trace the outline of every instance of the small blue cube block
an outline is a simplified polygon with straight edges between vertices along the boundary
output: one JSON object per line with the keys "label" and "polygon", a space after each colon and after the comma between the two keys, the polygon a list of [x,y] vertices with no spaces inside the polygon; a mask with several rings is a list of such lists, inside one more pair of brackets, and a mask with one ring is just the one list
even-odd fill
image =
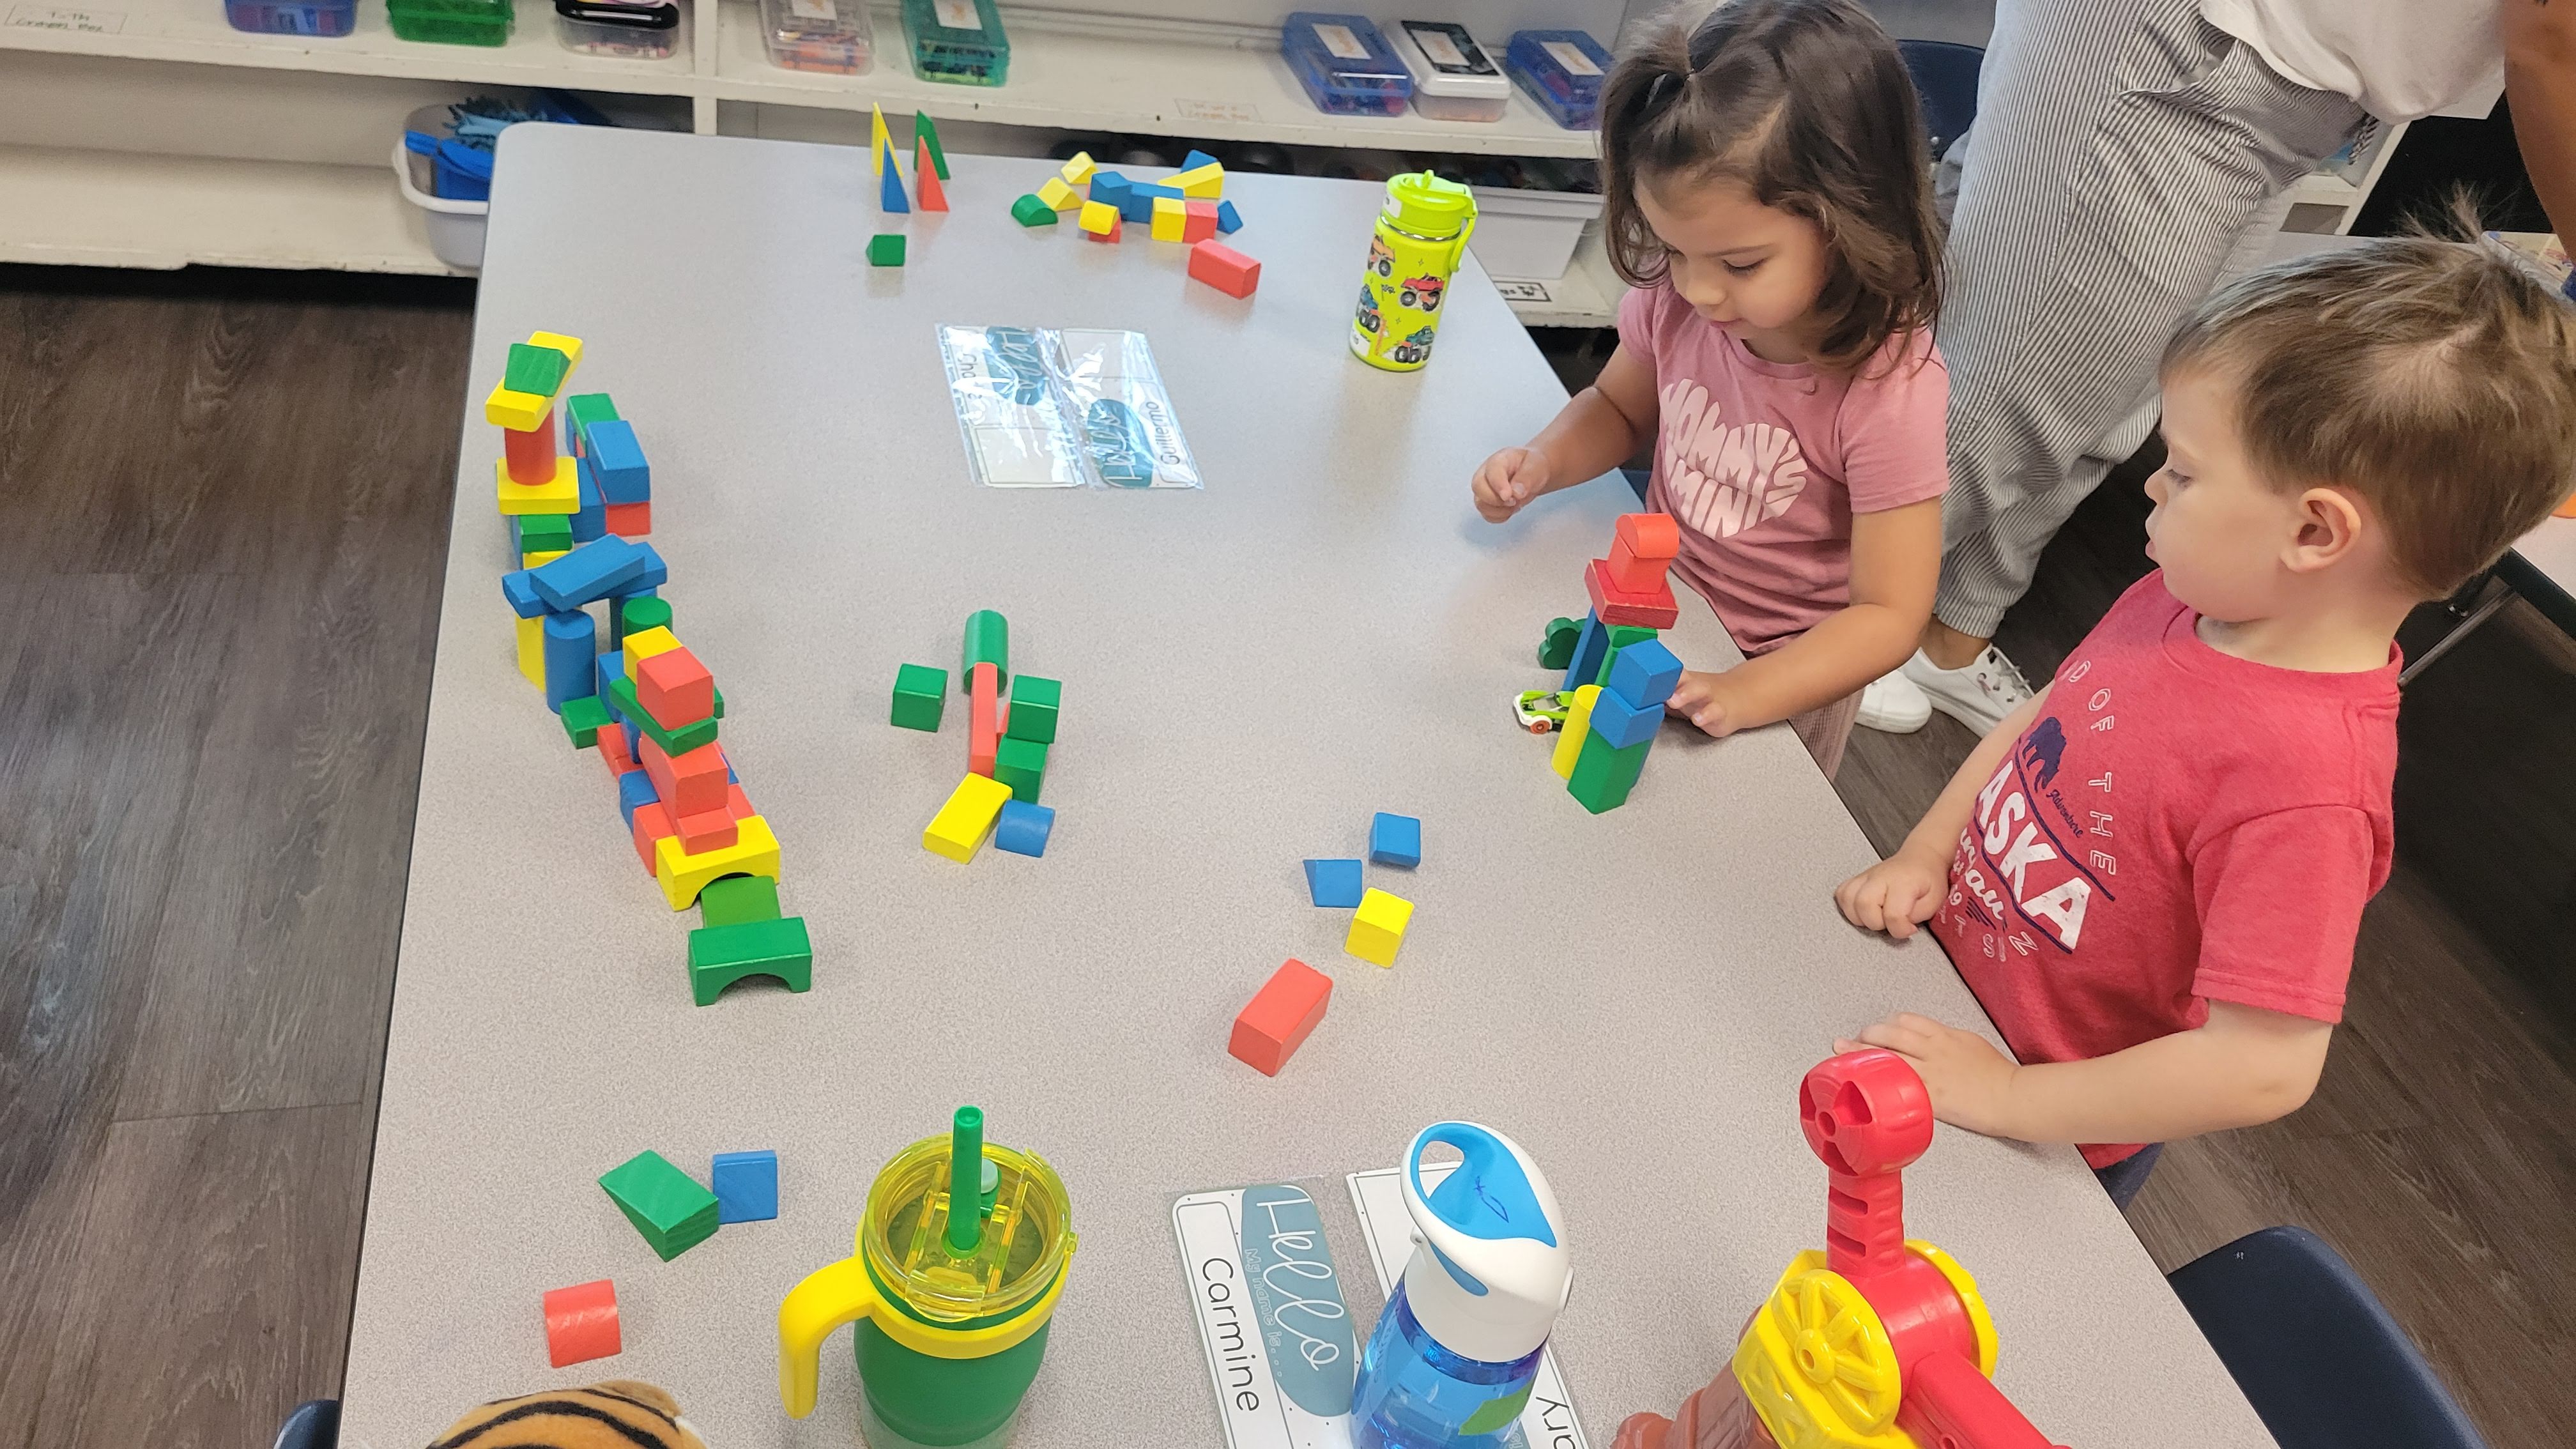
{"label": "small blue cube block", "polygon": [[1416,818],[1381,812],[1375,815],[1371,829],[1370,859],[1376,863],[1410,868],[1419,865],[1421,853],[1420,821]]}
{"label": "small blue cube block", "polygon": [[1230,200],[1223,200],[1218,203],[1217,216],[1217,227],[1220,234],[1230,234],[1240,229],[1242,222],[1234,203]]}
{"label": "small blue cube block", "polygon": [[1303,862],[1313,906],[1351,908],[1359,905],[1363,895],[1363,864],[1358,859],[1308,859]]}
{"label": "small blue cube block", "polygon": [[1055,808],[1012,799],[1003,804],[994,829],[993,842],[997,849],[1032,857],[1044,856],[1052,826]]}
{"label": "small blue cube block", "polygon": [[1662,700],[1641,706],[1631,702],[1614,689],[1605,689],[1596,697],[1590,716],[1589,731],[1601,736],[1606,744],[1615,749],[1626,749],[1654,738],[1666,714]]}
{"label": "small blue cube block", "polygon": [[1683,671],[1681,661],[1659,640],[1648,639],[1627,646],[1613,661],[1605,695],[1616,693],[1633,707],[1660,707],[1672,694]]}
{"label": "small blue cube block", "polygon": [[516,616],[523,619],[539,618],[549,612],[547,603],[537,590],[530,570],[522,569],[505,573],[501,581],[504,597]]}
{"label": "small blue cube block", "polygon": [[1203,165],[1217,164],[1217,158],[1201,150],[1193,149],[1188,152],[1179,170],[1184,171],[1194,170]]}
{"label": "small blue cube block", "polygon": [[769,1150],[715,1154],[712,1161],[711,1186],[718,1200],[720,1224],[772,1220],[778,1216],[778,1181],[776,1152]]}
{"label": "small blue cube block", "polygon": [[658,802],[658,795],[647,772],[639,768],[618,776],[619,807],[629,829],[633,828],[633,815],[642,804]]}
{"label": "small blue cube block", "polygon": [[585,431],[587,449],[582,461],[607,504],[628,504],[650,502],[649,464],[633,433],[632,423],[621,419],[595,421]]}

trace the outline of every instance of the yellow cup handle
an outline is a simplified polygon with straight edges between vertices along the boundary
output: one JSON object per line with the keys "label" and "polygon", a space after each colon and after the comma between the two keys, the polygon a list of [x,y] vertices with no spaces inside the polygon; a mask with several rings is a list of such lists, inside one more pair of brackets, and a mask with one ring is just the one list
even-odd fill
{"label": "yellow cup handle", "polygon": [[786,1414],[799,1420],[812,1413],[818,1394],[819,1353],[824,1340],[840,1326],[871,1315],[880,1305],[880,1296],[861,1259],[855,1255],[808,1274],[782,1301],[778,1315],[779,1355],[779,1389]]}

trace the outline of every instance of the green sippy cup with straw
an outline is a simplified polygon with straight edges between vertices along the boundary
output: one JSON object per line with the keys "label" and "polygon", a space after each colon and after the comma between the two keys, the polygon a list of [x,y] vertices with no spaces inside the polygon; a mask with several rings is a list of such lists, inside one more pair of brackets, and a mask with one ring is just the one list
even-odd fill
{"label": "green sippy cup with straw", "polygon": [[816,1403],[820,1346],[838,1325],[854,1322],[854,1353],[863,1391],[862,1434],[872,1449],[997,1449],[1007,1443],[1023,1396],[1038,1371],[1074,1244],[1065,1185],[1036,1154],[985,1143],[981,1109],[963,1105],[954,1116],[951,1134],[914,1142],[882,1168],[869,1193],[853,1256],[810,1274],[783,1300],[779,1312],[780,1392],[789,1416],[804,1418]]}

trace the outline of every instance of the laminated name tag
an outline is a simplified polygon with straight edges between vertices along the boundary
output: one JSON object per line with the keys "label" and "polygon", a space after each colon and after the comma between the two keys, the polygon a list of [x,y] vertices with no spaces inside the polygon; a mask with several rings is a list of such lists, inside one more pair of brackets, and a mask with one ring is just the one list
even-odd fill
{"label": "laminated name tag", "polygon": [[1198,488],[1201,480],[1144,335],[1128,331],[941,325],[938,337],[970,470],[977,482],[998,487]]}

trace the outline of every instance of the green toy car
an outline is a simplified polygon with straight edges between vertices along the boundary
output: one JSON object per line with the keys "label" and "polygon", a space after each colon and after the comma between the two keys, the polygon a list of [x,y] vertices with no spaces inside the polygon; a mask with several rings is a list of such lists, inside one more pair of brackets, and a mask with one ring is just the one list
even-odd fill
{"label": "green toy car", "polygon": [[1570,699],[1563,691],[1524,691],[1515,696],[1514,715],[1521,727],[1533,734],[1544,734],[1562,730],[1570,713]]}

